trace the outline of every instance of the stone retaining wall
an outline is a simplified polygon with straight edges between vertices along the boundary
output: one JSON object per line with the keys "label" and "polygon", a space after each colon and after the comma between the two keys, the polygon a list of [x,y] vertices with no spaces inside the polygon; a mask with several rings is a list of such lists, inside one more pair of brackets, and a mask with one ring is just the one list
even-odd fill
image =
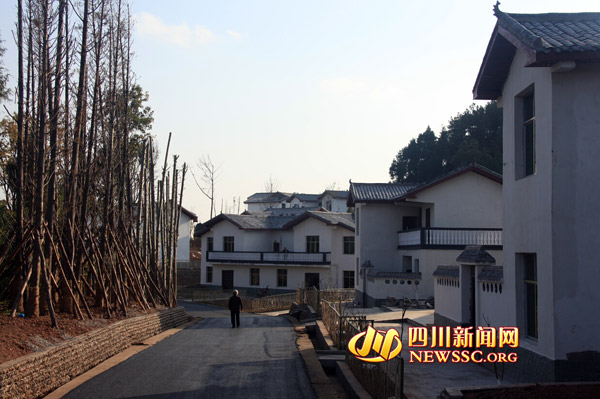
{"label": "stone retaining wall", "polygon": [[106,327],[89,332],[73,339],[4,363],[0,365],[0,399],[27,398],[37,398],[50,392],[97,365],[103,361],[129,347],[161,332],[187,322],[190,318],[184,311],[182,307],[178,307],[147,315],[137,317],[116,322]]}

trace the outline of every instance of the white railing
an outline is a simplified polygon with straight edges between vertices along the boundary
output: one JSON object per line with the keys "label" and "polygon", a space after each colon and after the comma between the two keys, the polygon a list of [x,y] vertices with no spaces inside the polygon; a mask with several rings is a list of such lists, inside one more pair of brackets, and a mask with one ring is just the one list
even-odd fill
{"label": "white railing", "polygon": [[492,229],[444,228],[423,228],[415,230],[398,232],[398,246],[465,246],[470,245],[493,246],[502,246],[502,229]]}
{"label": "white railing", "polygon": [[421,230],[419,229],[420,230],[416,230],[398,233],[399,245],[402,246],[420,245],[421,243]]}
{"label": "white railing", "polygon": [[243,251],[233,252],[209,251],[207,254],[207,261],[213,262],[218,261],[223,262],[244,263],[242,262],[255,263],[266,263],[289,264],[331,264],[331,252],[310,253],[302,252],[255,252]]}
{"label": "white railing", "polygon": [[261,261],[261,252],[217,252],[209,251],[207,260],[212,261]]}

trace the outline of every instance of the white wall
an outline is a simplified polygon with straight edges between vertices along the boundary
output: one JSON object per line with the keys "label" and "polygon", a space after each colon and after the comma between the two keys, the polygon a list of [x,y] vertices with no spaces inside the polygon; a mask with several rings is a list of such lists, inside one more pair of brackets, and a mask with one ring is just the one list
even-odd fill
{"label": "white wall", "polygon": [[434,283],[435,313],[441,315],[454,321],[459,324],[463,322],[462,317],[461,289],[458,279],[440,278]]}
{"label": "white wall", "polygon": [[432,187],[417,194],[415,199],[409,199],[410,202],[434,203],[431,219],[431,227],[502,228],[502,185],[485,177],[473,172],[468,172]]}
{"label": "white wall", "polygon": [[[555,355],[554,348],[555,336],[554,331],[552,255],[552,198],[551,194],[552,180],[552,121],[550,116],[552,111],[552,86],[550,68],[525,68],[525,56],[522,51],[517,50],[503,92],[503,149],[504,157],[503,204],[503,221],[504,277],[507,301],[505,310],[493,318],[504,317],[503,313],[508,313],[512,316],[509,324],[519,326],[524,331],[524,320],[523,281],[516,269],[515,253],[537,253],[538,281],[538,340],[521,339],[521,346],[553,359]],[[515,121],[515,97],[533,84],[535,85],[535,126],[536,174],[515,180],[515,128],[521,129],[521,121]]]}
{"label": "white wall", "polygon": [[176,260],[179,262],[184,262],[189,261],[190,257],[190,239],[193,220],[187,215],[181,212],[180,216],[180,220],[178,230],[178,234],[177,253]]}
{"label": "white wall", "polygon": [[360,265],[369,259],[377,271],[396,271],[400,261],[398,247],[398,237],[397,232],[402,229],[402,216],[418,216],[419,212],[418,207],[400,206],[389,204],[370,203],[368,204],[361,203],[355,205],[359,213],[359,219],[358,227],[360,231],[356,239],[356,246],[358,253]]}
{"label": "white wall", "polygon": [[553,175],[551,190],[552,212],[552,250],[554,314],[555,357],[564,359],[568,353],[591,350],[600,351],[600,318],[593,316],[597,313],[600,302],[600,268],[598,264],[598,249],[600,245],[600,176],[600,163],[598,159],[600,148],[600,66],[596,64],[580,64],[572,72],[552,74],[552,161],[550,165]]}
{"label": "white wall", "polygon": [[[327,282],[331,280],[329,266],[319,266],[311,267],[292,265],[255,265],[223,264],[216,263],[208,265],[213,267],[213,279],[212,283],[207,283],[205,269],[202,270],[202,284],[218,286],[222,286],[222,270],[232,270],[234,273],[234,288],[263,288],[267,286],[271,289],[294,290],[302,286],[305,280],[305,273],[319,273],[321,283],[321,287],[327,287]],[[277,269],[287,269],[287,277],[288,283],[286,287],[277,287]],[[250,285],[250,268],[259,268],[260,285],[256,286]]]}

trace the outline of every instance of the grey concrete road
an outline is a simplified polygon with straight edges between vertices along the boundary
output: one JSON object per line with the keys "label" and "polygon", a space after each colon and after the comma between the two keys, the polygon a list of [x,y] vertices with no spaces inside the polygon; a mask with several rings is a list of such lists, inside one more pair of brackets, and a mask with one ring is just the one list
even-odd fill
{"label": "grey concrete road", "polygon": [[242,314],[241,327],[232,330],[228,311],[207,305],[181,303],[192,316],[202,316],[204,319],[128,359],[76,388],[67,394],[65,398],[212,398],[266,399],[271,398],[315,398],[302,361],[295,345],[296,337],[292,324],[286,318]]}

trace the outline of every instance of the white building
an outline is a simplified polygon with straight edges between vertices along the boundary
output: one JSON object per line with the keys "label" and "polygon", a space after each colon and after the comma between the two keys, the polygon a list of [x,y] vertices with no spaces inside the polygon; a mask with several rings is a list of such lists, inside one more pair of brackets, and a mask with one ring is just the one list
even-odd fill
{"label": "white building", "polygon": [[423,299],[434,295],[433,272],[439,264],[453,264],[466,245],[486,245],[497,259],[501,259],[502,233],[502,177],[489,169],[474,164],[454,171],[425,184],[403,183],[351,183],[348,204],[355,208],[356,235],[356,257],[355,261],[357,301],[367,306],[378,306],[389,300],[398,300],[404,297]]}
{"label": "white building", "polygon": [[225,289],[238,288],[257,289],[269,286],[271,291],[292,291],[304,285],[325,288],[354,288],[354,224],[350,214],[312,211],[296,209],[275,209],[269,212],[248,212],[242,215],[221,214],[205,223],[200,235],[203,249],[201,284],[219,286]]}
{"label": "white building", "polygon": [[328,211],[333,212],[348,212],[352,209],[347,206],[348,196],[349,192],[344,190],[325,190],[318,198],[320,207]]}
{"label": "white building", "polygon": [[244,201],[247,206],[249,212],[254,212],[265,211],[271,209],[289,208],[315,210],[323,210],[331,212],[345,213],[349,211],[347,204],[348,195],[348,191],[338,190],[325,190],[322,194],[288,193],[278,192],[270,193],[266,192],[253,194]]}
{"label": "white building", "polygon": [[319,196],[318,194],[311,194],[293,193],[290,197],[286,199],[282,205],[282,207],[291,208],[297,208],[316,209],[320,207]]}
{"label": "white building", "polygon": [[193,224],[198,221],[197,215],[186,209],[182,205],[180,216],[178,231],[177,256],[176,259],[178,267],[188,267],[190,260],[190,241],[193,230]]}
{"label": "white building", "polygon": [[514,378],[530,381],[598,380],[600,375],[600,321],[596,315],[600,305],[600,268],[598,264],[600,213],[600,160],[600,13],[560,14],[506,14],[496,8],[497,23],[490,40],[473,90],[475,99],[497,99],[503,108],[504,185],[503,192],[504,259],[502,268],[495,272],[500,292],[480,280],[478,308],[494,326],[518,326],[520,331],[519,361],[508,368]]}
{"label": "white building", "polygon": [[247,205],[247,211],[252,212],[263,211],[268,209],[279,208],[285,207],[285,201],[292,195],[288,193],[276,192],[259,192],[261,193],[256,193],[247,198],[247,200],[243,203]]}

